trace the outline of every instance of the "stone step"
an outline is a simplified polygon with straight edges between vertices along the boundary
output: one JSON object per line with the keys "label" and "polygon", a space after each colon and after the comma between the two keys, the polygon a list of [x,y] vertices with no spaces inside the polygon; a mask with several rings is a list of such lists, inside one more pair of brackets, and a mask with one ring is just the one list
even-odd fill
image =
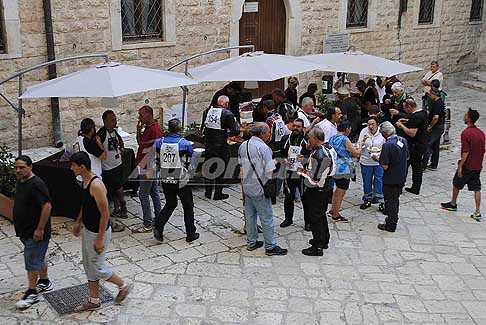
{"label": "stone step", "polygon": [[484,82],[477,80],[471,80],[469,81],[462,81],[462,84],[464,87],[480,91],[486,93],[486,82]]}
{"label": "stone step", "polygon": [[469,73],[469,78],[474,81],[486,82],[486,72],[484,71],[474,71]]}

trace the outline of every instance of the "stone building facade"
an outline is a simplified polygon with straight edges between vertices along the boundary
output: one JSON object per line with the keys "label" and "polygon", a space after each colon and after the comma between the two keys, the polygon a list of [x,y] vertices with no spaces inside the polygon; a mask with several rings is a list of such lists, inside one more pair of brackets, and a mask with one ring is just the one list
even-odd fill
{"label": "stone building facade", "polygon": [[[258,0],[261,6],[264,1],[279,1],[284,6],[286,15],[284,30],[285,54],[297,55],[322,53],[324,39],[328,34],[350,32],[350,43],[364,52],[427,68],[431,60],[439,60],[449,82],[483,63],[479,54],[484,45],[482,30],[482,0],[331,0]],[[108,53],[111,60],[129,64],[157,68],[167,67],[190,55],[213,49],[240,44],[239,24],[244,10],[256,10],[244,5],[244,0],[51,0],[56,58],[91,53]],[[2,41],[5,46],[0,56],[0,79],[4,79],[17,71],[46,61],[47,55],[43,4],[43,0],[1,0]],[[182,101],[181,89],[170,89],[121,97],[115,110],[119,117],[119,123],[126,131],[135,131],[137,109],[147,101],[155,108],[167,108]],[[26,113],[24,121],[24,147],[51,145],[53,135],[49,100],[24,100]],[[60,104],[63,139],[66,144],[75,137],[81,118],[90,117],[101,125],[101,114],[105,108],[99,99],[61,99]],[[122,17],[130,6],[139,6],[143,3],[152,5],[160,2],[161,6],[155,18],[161,21],[161,37],[142,40],[125,38],[137,25]],[[190,106],[189,121],[200,121],[202,111],[208,104],[214,91],[222,87],[222,83],[206,83],[190,88],[188,100]],[[2,101],[0,105],[0,141],[16,147],[16,112]],[[58,64],[58,76],[101,62],[94,59]],[[25,75],[24,83],[28,86],[47,79],[47,69],[42,69]],[[413,90],[419,86],[420,72],[401,76],[407,86]],[[309,82],[318,82],[321,74],[310,73],[299,76],[301,92]],[[16,97],[17,83],[13,81],[0,87],[0,91],[12,99]],[[226,58],[229,54],[221,53],[195,60],[191,66]],[[471,7],[480,4],[479,12],[471,16]]]}

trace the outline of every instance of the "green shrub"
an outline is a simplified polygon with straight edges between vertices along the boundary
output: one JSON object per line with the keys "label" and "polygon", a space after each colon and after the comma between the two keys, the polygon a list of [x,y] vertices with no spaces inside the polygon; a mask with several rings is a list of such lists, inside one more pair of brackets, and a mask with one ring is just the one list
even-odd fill
{"label": "green shrub", "polygon": [[12,155],[8,146],[4,144],[0,144],[0,193],[12,198],[15,190],[16,181],[14,165],[14,156]]}

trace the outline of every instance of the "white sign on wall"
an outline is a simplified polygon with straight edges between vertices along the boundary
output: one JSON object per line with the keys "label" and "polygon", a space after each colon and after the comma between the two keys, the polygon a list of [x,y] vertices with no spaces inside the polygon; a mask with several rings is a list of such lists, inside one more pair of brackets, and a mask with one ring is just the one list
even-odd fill
{"label": "white sign on wall", "polygon": [[258,2],[246,2],[244,3],[243,12],[246,13],[257,13],[258,11]]}
{"label": "white sign on wall", "polygon": [[325,36],[323,49],[324,47],[324,53],[335,53],[344,52],[348,51],[350,44],[350,34],[346,32],[347,33],[343,33],[329,34]]}

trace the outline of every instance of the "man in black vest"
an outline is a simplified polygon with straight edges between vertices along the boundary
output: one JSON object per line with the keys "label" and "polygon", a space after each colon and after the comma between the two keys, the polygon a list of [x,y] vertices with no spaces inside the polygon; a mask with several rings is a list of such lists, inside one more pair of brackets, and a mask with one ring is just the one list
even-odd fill
{"label": "man in black vest", "polygon": [[[218,98],[218,107],[209,107],[203,114],[203,120],[202,127],[204,140],[206,148],[205,153],[205,162],[203,166],[203,175],[205,179],[206,188],[205,193],[206,198],[211,199],[214,185],[214,200],[222,200],[227,199],[230,195],[222,193],[223,188],[224,176],[229,157],[229,150],[227,141],[228,135],[228,131],[231,135],[236,136],[240,134],[240,127],[233,114],[229,109],[229,98],[223,95]],[[224,165],[224,168],[219,168]]]}

